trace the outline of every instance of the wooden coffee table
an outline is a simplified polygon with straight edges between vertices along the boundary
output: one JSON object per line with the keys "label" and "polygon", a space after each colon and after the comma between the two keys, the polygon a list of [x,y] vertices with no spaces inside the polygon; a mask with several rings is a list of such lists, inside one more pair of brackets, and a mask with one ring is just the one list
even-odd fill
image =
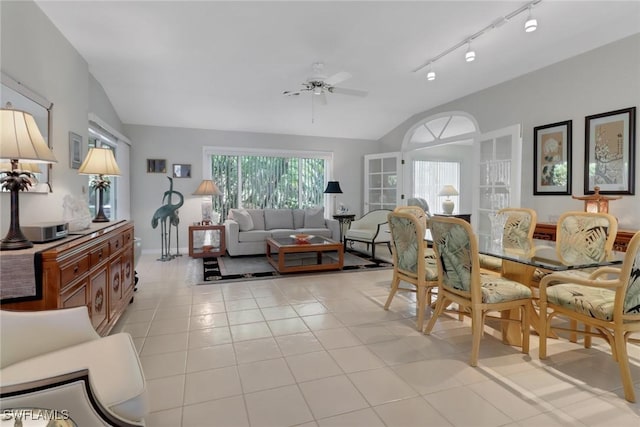
{"label": "wooden coffee table", "polygon": [[[266,242],[266,255],[269,262],[278,272],[283,273],[310,271],[335,270],[339,270],[343,268],[344,258],[343,245],[339,242],[334,241],[324,237],[316,236],[303,243],[299,242],[295,239],[291,237],[275,238],[268,238]],[[292,254],[316,253],[316,257],[302,257],[298,259]],[[322,255],[326,252],[337,252],[338,257],[337,261],[331,258]]]}

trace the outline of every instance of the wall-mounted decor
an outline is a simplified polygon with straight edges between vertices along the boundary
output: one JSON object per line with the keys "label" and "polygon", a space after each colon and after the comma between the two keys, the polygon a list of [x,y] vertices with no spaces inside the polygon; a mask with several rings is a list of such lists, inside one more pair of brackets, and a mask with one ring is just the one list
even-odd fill
{"label": "wall-mounted decor", "polygon": [[164,159],[147,159],[147,173],[166,173],[166,160]]}
{"label": "wall-mounted decor", "polygon": [[[0,107],[21,110],[30,113],[34,118],[41,134],[48,146],[52,149],[52,145],[50,136],[52,127],[51,114],[53,103],[27,88],[19,82],[4,73],[0,73]],[[52,181],[51,164],[43,163],[31,163],[28,167],[33,167],[36,181],[33,185],[20,193],[47,193],[52,192],[51,181]]]}
{"label": "wall-mounted decor", "polygon": [[585,151],[584,194],[594,194],[596,186],[600,188],[600,194],[622,194],[633,195],[635,179],[635,119],[636,107],[623,109],[585,117]]}
{"label": "wall-mounted decor", "polygon": [[572,120],[534,127],[534,195],[571,195],[571,182]]}
{"label": "wall-mounted decor", "polygon": [[79,169],[83,159],[82,152],[82,136],[77,134],[73,132],[69,132],[69,143],[70,167],[73,169]]}
{"label": "wall-mounted decor", "polygon": [[191,178],[191,164],[173,164],[173,177],[176,178]]}

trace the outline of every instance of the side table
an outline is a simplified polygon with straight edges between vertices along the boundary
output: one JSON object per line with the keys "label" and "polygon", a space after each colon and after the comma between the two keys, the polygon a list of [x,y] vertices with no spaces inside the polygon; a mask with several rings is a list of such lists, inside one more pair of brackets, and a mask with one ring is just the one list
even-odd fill
{"label": "side table", "polygon": [[195,225],[189,226],[189,257],[196,258],[215,257],[223,255],[226,251],[225,232],[225,225]]}
{"label": "side table", "polygon": [[345,231],[349,229],[351,223],[355,218],[355,214],[336,214],[332,216],[334,217],[333,218],[339,221],[340,227],[340,241],[342,242]]}

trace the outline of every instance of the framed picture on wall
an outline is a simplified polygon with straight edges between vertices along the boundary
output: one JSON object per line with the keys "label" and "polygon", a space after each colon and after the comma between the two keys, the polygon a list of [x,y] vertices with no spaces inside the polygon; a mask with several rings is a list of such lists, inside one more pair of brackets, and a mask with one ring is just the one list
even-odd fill
{"label": "framed picture on wall", "polygon": [[572,129],[572,121],[568,120],[551,124],[534,127],[534,195],[571,195],[571,177],[572,163],[571,159]]}
{"label": "framed picture on wall", "polygon": [[585,161],[584,194],[594,194],[594,188],[598,186],[601,194],[620,194],[633,195],[635,179],[635,119],[636,107],[633,107],[585,117]]}
{"label": "framed picture on wall", "polygon": [[82,152],[82,136],[77,134],[73,132],[69,132],[70,167],[73,169],[79,169],[81,165],[83,159]]}
{"label": "framed picture on wall", "polygon": [[166,167],[166,160],[164,159],[147,159],[147,173],[165,173],[167,172]]}
{"label": "framed picture on wall", "polygon": [[173,164],[173,177],[176,178],[191,178],[191,164]]}

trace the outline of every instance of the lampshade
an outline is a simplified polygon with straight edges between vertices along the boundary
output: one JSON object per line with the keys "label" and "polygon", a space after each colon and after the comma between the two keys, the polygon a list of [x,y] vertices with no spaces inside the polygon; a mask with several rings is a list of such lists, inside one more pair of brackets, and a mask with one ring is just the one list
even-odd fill
{"label": "lampshade", "polygon": [[335,194],[343,193],[343,192],[340,187],[340,185],[338,181],[328,181],[326,189],[325,188],[324,193]]}
{"label": "lampshade", "polygon": [[[40,173],[42,172],[39,165],[35,163],[17,163],[17,170],[33,173]],[[5,171],[13,169],[11,163],[0,163],[0,171]]]}
{"label": "lampshade", "polygon": [[599,193],[600,189],[597,185],[594,189],[594,194],[589,196],[572,196],[572,198],[585,201],[585,212],[596,213],[601,212],[608,213],[609,205],[609,201],[614,200],[621,199],[621,196],[616,197],[604,196]]}
{"label": "lampshade", "polygon": [[193,194],[194,195],[208,196],[209,195],[220,195],[222,194],[216,185],[212,180],[202,180],[202,181],[196,190]]}
{"label": "lampshade", "polygon": [[455,196],[459,195],[458,191],[451,185],[445,185],[439,193],[438,195],[441,196],[447,196],[447,197],[451,196]]}
{"label": "lampshade", "polygon": [[40,163],[56,163],[57,161],[51,149],[50,149],[42,136],[32,115],[24,111],[8,109],[2,109],[0,112],[0,160],[17,160],[21,162]]}
{"label": "lampshade", "polygon": [[99,148],[95,147],[90,149],[86,157],[80,167],[78,172],[79,174],[98,175],[102,175],[119,176],[121,173],[114,156],[113,151],[107,148]]}

